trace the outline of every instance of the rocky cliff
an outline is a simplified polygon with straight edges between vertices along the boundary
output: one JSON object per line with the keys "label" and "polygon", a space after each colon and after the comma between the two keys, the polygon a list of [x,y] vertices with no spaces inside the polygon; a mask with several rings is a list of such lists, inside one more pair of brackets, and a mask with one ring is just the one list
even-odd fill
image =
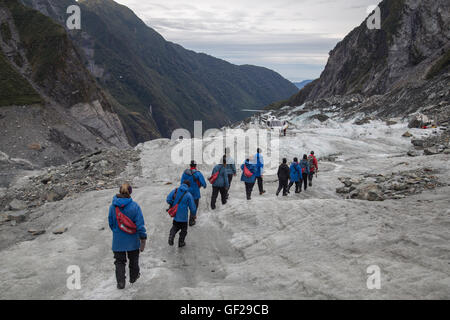
{"label": "rocky cliff", "polygon": [[[130,147],[127,138],[118,116],[113,109],[114,101],[107,96],[86,70],[80,57],[64,29],[47,17],[34,10],[27,8],[17,1],[0,0],[0,109],[2,166],[10,164],[19,168],[35,168],[63,163],[76,157],[81,153],[112,146],[123,148]],[[2,180],[7,180],[8,170],[2,170]],[[18,162],[12,159],[24,159]]]}
{"label": "rocky cliff", "polygon": [[359,95],[364,98],[364,104],[358,104],[356,111],[372,112],[388,115],[406,115],[422,108],[443,103],[448,105],[449,91],[450,35],[450,2],[445,0],[384,0],[379,5],[381,12],[381,30],[369,30],[365,21],[351,32],[331,51],[326,67],[319,78],[290,99],[270,106],[276,108],[285,105],[300,105],[308,101],[312,102],[336,96]]}

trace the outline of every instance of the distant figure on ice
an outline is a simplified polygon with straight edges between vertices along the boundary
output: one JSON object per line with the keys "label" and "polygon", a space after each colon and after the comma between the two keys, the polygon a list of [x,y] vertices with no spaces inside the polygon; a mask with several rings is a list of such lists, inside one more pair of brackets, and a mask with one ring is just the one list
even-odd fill
{"label": "distant figure on ice", "polygon": [[256,181],[256,167],[254,164],[250,163],[249,159],[246,159],[244,163],[241,166],[242,173],[241,178],[241,182],[242,180],[245,184],[246,194],[247,200],[251,200],[251,194]]}
{"label": "distant figure on ice", "polygon": [[[303,155],[303,159],[300,161],[299,165],[301,169],[302,179],[305,192],[306,191],[308,183],[308,176],[310,172],[310,170],[309,163],[307,159],[307,154]],[[301,191],[301,182],[300,184],[300,193]]]}
{"label": "distant figure on ice", "polygon": [[283,191],[283,196],[287,196],[288,183],[290,175],[290,169],[288,165],[287,164],[287,159],[283,157],[282,163],[279,167],[277,175],[278,175],[279,183],[278,189],[276,193],[277,197],[282,189]]}
{"label": "distant figure on ice", "polygon": [[120,187],[120,193],[115,196],[109,209],[109,225],[113,233],[112,250],[114,252],[115,264],[115,270],[118,289],[124,289],[126,280],[125,272],[128,255],[129,265],[130,283],[134,283],[140,276],[139,259],[139,253],[144,251],[147,237],[143,215],[141,209],[137,203],[133,201],[131,197],[132,192],[132,188],[127,182]]}
{"label": "distant figure on ice", "polygon": [[286,132],[289,126],[288,122],[286,121],[284,121],[283,126],[283,132],[284,136],[286,136]]}
{"label": "distant figure on ice", "polygon": [[231,158],[230,149],[228,148],[225,149],[226,164],[227,174],[228,178],[229,186],[227,190],[227,200],[229,197],[229,190],[231,186],[231,183],[233,179],[233,176],[236,176],[236,170],[235,161],[232,156]]}
{"label": "distant figure on ice", "polygon": [[222,159],[222,164],[216,165],[213,169],[210,180],[210,183],[212,183],[213,189],[211,199],[211,208],[213,211],[216,207],[216,201],[220,191],[221,196],[221,200],[223,205],[227,203],[227,195],[229,184],[227,170],[226,166],[227,166],[226,158],[224,155]]}
{"label": "distant figure on ice", "polygon": [[262,154],[261,155],[262,151],[260,148],[257,148],[257,152],[252,159],[252,164],[254,164],[256,168],[256,173],[255,173],[258,184],[258,188],[261,196],[263,194],[266,192],[263,187],[263,174],[264,162]]}
{"label": "distant figure on ice", "polygon": [[295,193],[299,193],[300,191],[300,183],[302,178],[301,175],[301,169],[298,162],[298,158],[296,156],[290,166],[290,181],[287,192],[290,193],[290,190],[294,183],[295,183]]}
{"label": "distant figure on ice", "polygon": [[197,208],[193,197],[189,191],[190,186],[190,182],[186,179],[180,186],[180,187],[173,190],[171,192],[167,197],[166,202],[170,205],[170,209],[177,206],[176,214],[173,219],[173,224],[169,234],[169,238],[168,243],[170,246],[174,246],[174,240],[177,233],[181,230],[179,237],[179,241],[178,246],[181,248],[185,246],[185,240],[187,235],[189,214],[188,210],[190,211],[192,220],[196,220],[196,216]]}
{"label": "distant figure on ice", "polygon": [[[201,196],[200,189],[201,187],[206,188],[207,186],[203,174],[197,170],[197,164],[193,159],[190,164],[190,168],[185,170],[181,178],[181,184],[185,181],[190,181],[190,186],[189,191],[193,197],[198,213],[199,203]],[[195,218],[190,216],[189,221],[189,226],[195,226]]]}
{"label": "distant figure on ice", "polygon": [[318,161],[314,154],[314,151],[311,151],[310,155],[308,156],[308,160],[310,168],[309,177],[309,186],[311,187],[314,174],[318,172]]}

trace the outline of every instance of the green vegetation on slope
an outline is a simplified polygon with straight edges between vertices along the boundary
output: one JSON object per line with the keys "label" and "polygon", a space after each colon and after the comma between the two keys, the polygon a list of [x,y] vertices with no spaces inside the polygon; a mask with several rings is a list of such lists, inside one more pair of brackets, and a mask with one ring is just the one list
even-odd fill
{"label": "green vegetation on slope", "polygon": [[11,65],[7,60],[7,59],[0,50],[0,106],[17,105],[28,105],[42,102],[42,100],[38,93],[34,90],[27,80],[22,77]]}

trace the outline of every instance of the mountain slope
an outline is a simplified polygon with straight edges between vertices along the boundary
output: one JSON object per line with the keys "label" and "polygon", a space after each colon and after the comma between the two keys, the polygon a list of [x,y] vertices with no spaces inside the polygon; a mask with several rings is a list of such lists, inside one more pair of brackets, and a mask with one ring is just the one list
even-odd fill
{"label": "mountain slope", "polygon": [[[247,107],[260,108],[273,101],[285,98],[298,91],[294,85],[271,70],[253,66],[237,66],[210,56],[193,52],[173,43],[169,42],[139,19],[131,10],[110,0],[84,0],[78,2],[82,13],[82,31],[70,31],[73,41],[84,51],[86,62],[92,73],[113,97],[143,122],[148,124],[162,135],[169,137],[173,129],[181,127],[192,129],[193,120],[203,120],[204,128],[219,127],[231,121],[240,120],[247,115],[240,110]],[[23,1],[63,24],[66,17],[65,11],[68,5],[76,3],[70,0],[60,1],[47,0],[45,1],[25,0]],[[141,142],[149,139],[144,133],[134,131],[136,142]],[[122,122],[128,123],[122,116]]]}
{"label": "mountain slope", "polygon": [[2,131],[1,140],[2,163],[12,164],[14,158],[24,159],[26,168],[40,167],[64,163],[77,157],[83,153],[114,145],[119,148],[125,148],[129,146],[124,130],[117,115],[113,109],[113,101],[97,86],[96,82],[84,67],[82,60],[64,29],[58,24],[39,12],[24,6],[18,1],[0,0],[0,118]]}
{"label": "mountain slope", "polygon": [[378,96],[378,101],[369,103],[361,109],[370,112],[382,112],[386,114],[400,114],[414,111],[426,105],[437,104],[445,101],[449,94],[445,89],[449,83],[450,21],[450,3],[445,0],[384,0],[379,5],[381,12],[381,30],[368,30],[365,21],[351,32],[332,50],[327,64],[319,79],[310,84],[288,100],[271,106],[276,108],[285,105],[300,105],[307,101],[314,101],[335,96],[360,95],[366,98]]}

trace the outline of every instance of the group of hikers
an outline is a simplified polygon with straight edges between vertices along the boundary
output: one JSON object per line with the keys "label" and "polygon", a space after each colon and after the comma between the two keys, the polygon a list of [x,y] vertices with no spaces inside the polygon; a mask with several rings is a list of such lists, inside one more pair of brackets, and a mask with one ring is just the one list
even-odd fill
{"label": "group of hikers", "polygon": [[[147,237],[143,215],[140,206],[131,199],[132,189],[131,184],[125,183],[120,188],[119,193],[114,198],[109,210],[109,224],[113,234],[112,250],[114,254],[117,288],[121,289],[125,287],[126,278],[125,273],[127,256],[129,261],[129,267],[130,283],[134,283],[140,276],[139,261],[139,253],[144,251]],[[196,161],[191,161],[190,167],[183,172],[180,186],[172,190],[167,197],[166,201],[170,207],[166,210],[173,219],[173,223],[169,233],[168,245],[173,246],[177,234],[179,231],[178,248],[184,247],[188,229],[196,224],[197,213],[201,196],[200,188],[206,188],[207,184],[203,174],[198,170]],[[295,184],[295,193],[301,193],[303,184],[305,190],[312,185],[313,175],[318,173],[318,162],[312,150],[309,156],[305,154],[300,162],[296,156],[290,166],[287,165],[287,158],[283,159],[277,173],[279,184],[276,195],[283,191],[283,196],[287,196],[290,192],[291,187]],[[212,185],[212,192],[210,205],[212,210],[216,210],[216,203],[219,193],[223,206],[227,203],[232,180],[237,174],[235,162],[227,148],[221,162],[214,167],[208,180]],[[264,162],[261,149],[258,147],[256,154],[251,158],[247,158],[241,166],[241,179],[245,184],[246,199],[250,201],[254,185],[258,185],[260,195],[264,194],[263,182]]]}

